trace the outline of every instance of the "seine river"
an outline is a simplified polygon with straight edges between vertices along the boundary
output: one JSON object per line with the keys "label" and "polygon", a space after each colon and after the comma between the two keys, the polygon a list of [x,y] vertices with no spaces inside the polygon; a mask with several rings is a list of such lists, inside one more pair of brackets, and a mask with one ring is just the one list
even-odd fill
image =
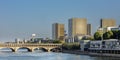
{"label": "seine river", "polygon": [[98,57],[94,56],[82,55],[71,54],[63,53],[59,53],[47,52],[37,51],[33,52],[29,52],[21,50],[21,51],[16,52],[6,51],[0,51],[0,60],[120,60],[120,58],[105,57]]}

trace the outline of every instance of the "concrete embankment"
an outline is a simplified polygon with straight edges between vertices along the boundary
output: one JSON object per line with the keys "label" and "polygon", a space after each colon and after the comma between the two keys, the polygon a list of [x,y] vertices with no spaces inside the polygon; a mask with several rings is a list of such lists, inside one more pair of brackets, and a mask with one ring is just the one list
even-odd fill
{"label": "concrete embankment", "polygon": [[119,57],[120,59],[120,54],[115,54],[103,53],[89,53],[90,56],[95,56],[108,57]]}
{"label": "concrete embankment", "polygon": [[89,53],[88,52],[84,52],[79,50],[63,50],[62,53],[68,53],[72,54],[85,55],[89,55]]}
{"label": "concrete embankment", "polygon": [[84,55],[94,56],[107,57],[119,57],[120,59],[120,54],[114,54],[102,53],[95,53],[85,52],[78,50],[63,50],[62,53],[67,53],[71,54]]}

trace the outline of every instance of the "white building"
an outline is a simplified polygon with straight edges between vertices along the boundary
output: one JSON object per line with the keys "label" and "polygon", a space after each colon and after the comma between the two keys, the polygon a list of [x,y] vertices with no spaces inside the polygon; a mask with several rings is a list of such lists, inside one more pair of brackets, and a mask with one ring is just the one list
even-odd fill
{"label": "white building", "polygon": [[15,43],[19,44],[20,40],[21,39],[17,38],[15,39]]}
{"label": "white building", "polygon": [[87,51],[90,46],[90,43],[89,45],[90,40],[80,40],[80,50],[83,51]]}
{"label": "white building", "polygon": [[107,27],[106,30],[108,31],[112,31],[119,30],[119,27]]}
{"label": "white building", "polygon": [[93,41],[90,41],[90,48],[88,49],[93,50],[120,50],[120,41],[116,39],[110,39],[108,40]]}
{"label": "white building", "polygon": [[102,47],[102,41],[90,41],[90,48],[88,49],[93,50],[100,50]]}

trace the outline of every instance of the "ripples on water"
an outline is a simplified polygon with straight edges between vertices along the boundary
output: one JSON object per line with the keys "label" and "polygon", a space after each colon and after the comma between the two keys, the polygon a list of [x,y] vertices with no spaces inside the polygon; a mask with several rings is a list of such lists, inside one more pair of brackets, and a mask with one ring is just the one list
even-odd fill
{"label": "ripples on water", "polygon": [[105,57],[94,57],[96,56],[92,57],[94,56],[82,55],[68,54],[64,53],[60,53],[46,52],[39,51],[33,52],[28,52],[23,50],[22,52],[22,50],[17,52],[5,51],[1,51],[0,54],[0,60],[120,60],[120,58]]}

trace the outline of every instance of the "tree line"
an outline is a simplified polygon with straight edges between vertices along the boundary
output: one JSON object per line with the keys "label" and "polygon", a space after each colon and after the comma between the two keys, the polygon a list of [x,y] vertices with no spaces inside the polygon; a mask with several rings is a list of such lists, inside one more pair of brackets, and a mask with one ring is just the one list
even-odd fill
{"label": "tree line", "polygon": [[108,31],[104,33],[99,32],[95,32],[94,37],[95,40],[101,40],[103,37],[104,40],[109,39],[119,39],[120,41],[120,30],[117,30],[113,31]]}

